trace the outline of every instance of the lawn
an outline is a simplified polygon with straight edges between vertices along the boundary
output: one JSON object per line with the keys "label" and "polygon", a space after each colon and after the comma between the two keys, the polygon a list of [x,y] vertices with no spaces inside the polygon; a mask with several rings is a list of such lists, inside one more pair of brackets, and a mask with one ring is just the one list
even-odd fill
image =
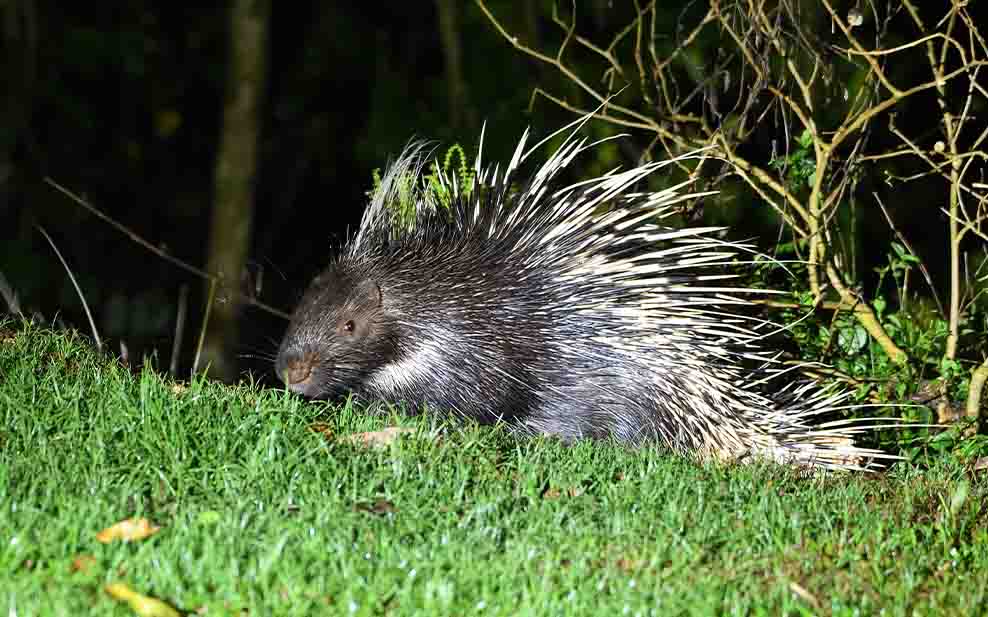
{"label": "lawn", "polygon": [[[948,460],[924,467],[901,462],[886,473],[801,475],[783,467],[698,465],[655,449],[633,451],[595,442],[566,447],[551,439],[518,441],[491,427],[457,427],[427,418],[367,414],[356,407],[309,403],[280,390],[249,385],[229,387],[202,379],[180,385],[147,369],[136,373],[95,353],[84,337],[0,321],[0,615],[134,615],[130,607],[107,594],[104,587],[117,581],[186,613],[213,615],[576,615],[979,614],[988,604],[988,514],[986,477]],[[127,518],[147,518],[161,530],[144,540],[103,543],[95,538],[101,530]],[[416,431],[380,448],[354,444],[343,437],[390,426],[411,427]]]}

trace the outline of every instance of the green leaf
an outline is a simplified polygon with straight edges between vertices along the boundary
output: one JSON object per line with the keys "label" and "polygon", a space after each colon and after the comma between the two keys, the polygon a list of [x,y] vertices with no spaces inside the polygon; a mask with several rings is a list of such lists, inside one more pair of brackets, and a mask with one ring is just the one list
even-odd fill
{"label": "green leaf", "polygon": [[799,138],[799,143],[801,147],[805,149],[810,147],[812,143],[813,139],[812,134],[808,128],[802,132]]}
{"label": "green leaf", "polygon": [[875,310],[879,317],[881,317],[884,311],[887,306],[886,300],[882,297],[874,298],[873,305]]}

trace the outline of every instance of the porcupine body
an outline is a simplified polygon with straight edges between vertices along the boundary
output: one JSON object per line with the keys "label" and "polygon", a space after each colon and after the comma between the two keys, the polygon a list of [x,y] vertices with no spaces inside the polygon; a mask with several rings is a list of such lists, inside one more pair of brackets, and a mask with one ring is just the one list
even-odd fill
{"label": "porcupine body", "polygon": [[[524,184],[515,184],[519,167],[535,149],[526,152],[527,131],[506,168],[482,168],[479,159],[471,191],[461,191],[457,179],[437,176],[450,196],[448,208],[436,203],[436,192],[421,189],[422,146],[412,144],[390,167],[373,195],[356,236],[307,290],[295,312],[278,354],[275,369],[290,389],[309,397],[324,398],[351,393],[367,400],[410,403],[488,422],[502,421],[522,434],[552,434],[569,441],[584,438],[614,438],[631,446],[657,441],[682,454],[724,460],[759,458],[831,468],[860,468],[882,453],[853,446],[856,424],[842,421],[816,426],[812,422],[844,401],[841,391],[789,379],[761,341],[771,325],[741,315],[747,291],[731,288],[725,268],[744,247],[718,238],[718,228],[675,229],[657,224],[673,205],[698,195],[680,194],[681,186],[654,193],[632,193],[635,184],[671,161],[652,163],[566,186],[559,180],[560,172],[591,145],[576,136],[578,128]],[[394,225],[392,201],[409,195],[411,185],[418,215],[412,227]]]}

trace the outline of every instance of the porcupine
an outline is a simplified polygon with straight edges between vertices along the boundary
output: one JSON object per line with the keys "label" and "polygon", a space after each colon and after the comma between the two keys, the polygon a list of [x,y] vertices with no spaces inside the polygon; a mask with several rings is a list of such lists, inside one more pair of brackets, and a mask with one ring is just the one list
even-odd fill
{"label": "porcupine", "polygon": [[[526,130],[506,168],[483,167],[478,154],[470,191],[460,189],[460,180],[438,170],[433,178],[448,197],[445,204],[420,181],[426,158],[423,143],[411,143],[384,173],[353,239],[305,291],[279,348],[275,369],[290,390],[315,399],[351,394],[363,399],[424,406],[487,423],[502,421],[521,434],[551,434],[568,441],[584,438],[611,438],[633,447],[654,441],[697,459],[746,460],[760,458],[815,467],[853,469],[872,466],[882,452],[853,445],[861,426],[841,419],[816,426],[811,422],[841,406],[847,397],[840,389],[792,378],[763,341],[767,323],[742,314],[748,291],[723,282],[737,275],[724,270],[748,246],[721,239],[719,227],[674,229],[657,223],[682,201],[707,194],[680,193],[686,183],[653,193],[631,192],[647,176],[680,159],[648,163],[566,186],[559,177],[580,153],[595,145],[577,135],[586,118],[556,132],[572,130],[561,146],[520,186],[513,181],[522,163],[548,139],[526,151]],[[395,225],[393,203],[412,194],[417,215],[412,225]]]}

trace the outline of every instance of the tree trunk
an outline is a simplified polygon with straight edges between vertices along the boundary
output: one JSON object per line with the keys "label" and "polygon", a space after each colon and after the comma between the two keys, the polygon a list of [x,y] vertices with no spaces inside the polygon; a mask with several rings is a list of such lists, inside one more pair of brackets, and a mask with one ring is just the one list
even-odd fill
{"label": "tree trunk", "polygon": [[208,369],[211,376],[225,380],[234,379],[237,373],[236,359],[230,352],[237,339],[240,308],[237,294],[247,258],[253,214],[254,185],[260,127],[260,107],[264,90],[268,23],[270,12],[270,0],[233,0],[230,17],[230,46],[220,148],[217,156],[214,179],[214,198],[209,245],[208,270],[219,278],[210,310],[201,358],[197,365],[198,370]]}
{"label": "tree trunk", "polygon": [[462,50],[458,23],[459,19],[460,4],[459,0],[436,0],[440,32],[444,57],[445,69],[445,79],[448,91],[449,118],[454,129],[473,128],[473,114],[467,100],[466,80],[464,78],[462,63]]}

